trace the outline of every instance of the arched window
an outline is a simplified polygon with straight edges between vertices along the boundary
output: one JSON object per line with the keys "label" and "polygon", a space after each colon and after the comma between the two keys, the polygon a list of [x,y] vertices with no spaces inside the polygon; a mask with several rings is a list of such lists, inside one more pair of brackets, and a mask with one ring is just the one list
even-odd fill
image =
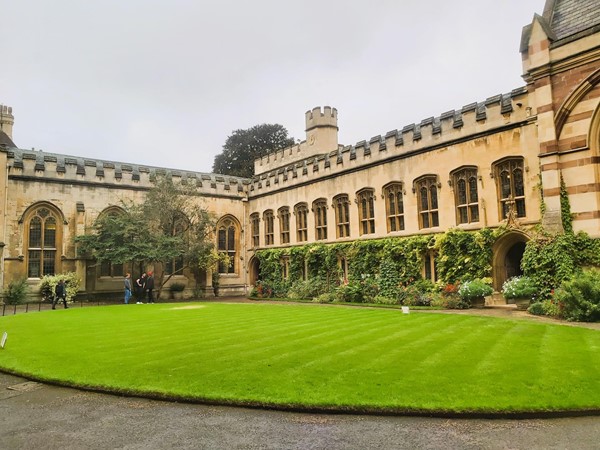
{"label": "arched window", "polygon": [[286,244],[290,242],[290,214],[289,207],[283,207],[278,210],[278,214],[280,231],[280,244]]}
{"label": "arched window", "polygon": [[41,206],[31,211],[25,222],[25,228],[27,231],[26,239],[27,257],[27,273],[29,278],[40,278],[46,275],[51,275],[56,273],[60,262],[58,251],[61,235],[62,226],[57,213],[45,206]]}
{"label": "arched window", "polygon": [[260,246],[260,228],[259,224],[260,220],[259,215],[258,213],[254,213],[250,215],[251,228],[252,238],[252,245],[255,249],[256,248]]}
{"label": "arched window", "polygon": [[386,203],[387,227],[388,234],[390,232],[405,230],[403,198],[403,183],[393,182],[384,187],[383,193]]}
{"label": "arched window", "polygon": [[265,226],[265,245],[274,245],[274,217],[273,210],[269,209],[263,213],[263,219]]}
{"label": "arched window", "polygon": [[313,202],[313,211],[315,219],[315,236],[316,240],[327,240],[327,203],[326,199],[321,198]]}
{"label": "arched window", "polygon": [[524,180],[524,159],[518,158],[508,158],[497,162],[493,164],[493,173],[496,183],[499,202],[499,208],[500,220],[506,219],[512,207],[517,217],[526,217]]}
{"label": "arched window", "polygon": [[306,203],[300,203],[294,206],[294,211],[296,218],[297,242],[302,242],[307,241],[307,220],[308,208]]}
{"label": "arched window", "polygon": [[220,274],[234,274],[238,272],[238,234],[239,236],[237,222],[230,217],[225,218],[220,220],[217,226],[217,248],[220,253],[226,254],[228,258],[228,262],[220,261],[218,269]]}
{"label": "arched window", "polygon": [[333,206],[335,211],[336,223],[336,232],[337,238],[342,238],[350,236],[350,221],[349,217],[350,203],[348,195],[344,194],[341,194],[333,198]]}
{"label": "arched window", "polygon": [[426,175],[414,181],[414,190],[418,197],[419,222],[419,226],[422,230],[424,228],[439,227],[438,205],[438,185],[437,176],[433,175]]}
{"label": "arched window", "polygon": [[359,226],[360,234],[371,234],[375,233],[374,203],[374,189],[363,189],[357,193],[357,197],[359,213]]}
{"label": "arched window", "polygon": [[456,211],[457,224],[479,222],[478,193],[478,186],[477,184],[478,176],[476,167],[466,167],[457,170],[451,173],[452,184],[454,188],[454,192]]}

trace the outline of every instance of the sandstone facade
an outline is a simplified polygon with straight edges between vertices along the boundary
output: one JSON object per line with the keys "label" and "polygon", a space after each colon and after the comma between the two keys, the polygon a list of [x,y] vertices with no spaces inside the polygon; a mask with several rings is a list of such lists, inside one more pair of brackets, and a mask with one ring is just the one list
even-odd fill
{"label": "sandstone facade", "polygon": [[[142,201],[156,174],[170,174],[175,180],[195,184],[202,195],[202,201],[218,220],[214,241],[234,258],[234,266],[220,274],[221,294],[244,294],[260,275],[260,267],[253,256],[258,249],[319,243],[327,243],[441,232],[453,228],[471,230],[508,224],[511,230],[494,247],[494,285],[498,288],[507,277],[516,274],[529,229],[539,223],[560,232],[560,190],[562,178],[569,197],[575,231],[583,231],[600,238],[600,7],[595,0],[547,0],[543,15],[535,15],[531,24],[524,27],[521,44],[525,86],[423,120],[352,145],[338,143],[338,113],[334,107],[315,108],[305,113],[306,141],[256,160],[254,179],[161,168],[18,149],[12,143],[13,111],[0,105],[0,186],[2,190],[0,225],[2,244],[0,283],[3,288],[16,278],[27,277],[33,287],[45,272],[77,271],[84,281],[81,294],[120,293],[123,273],[78,257],[72,237],[84,233],[99,215],[117,206],[123,198]],[[176,278],[186,283],[188,296],[195,287],[212,296],[210,272],[196,279],[186,272]],[[423,275],[435,277],[430,257],[424,257]],[[226,243],[218,243],[219,229],[227,236]]]}

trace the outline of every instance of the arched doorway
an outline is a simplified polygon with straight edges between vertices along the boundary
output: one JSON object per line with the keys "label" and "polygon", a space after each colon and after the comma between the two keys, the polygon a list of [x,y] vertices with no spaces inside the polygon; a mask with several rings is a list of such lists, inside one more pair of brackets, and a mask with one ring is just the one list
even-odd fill
{"label": "arched doorway", "polygon": [[526,234],[520,231],[510,231],[501,236],[496,242],[493,247],[493,286],[496,291],[501,291],[503,283],[508,279],[515,276],[522,275],[521,262],[525,249],[526,244],[529,238]]}
{"label": "arched doorway", "polygon": [[255,286],[256,285],[256,281],[260,279],[260,263],[257,257],[252,257],[249,262],[248,268],[249,274],[249,281],[251,286]]}

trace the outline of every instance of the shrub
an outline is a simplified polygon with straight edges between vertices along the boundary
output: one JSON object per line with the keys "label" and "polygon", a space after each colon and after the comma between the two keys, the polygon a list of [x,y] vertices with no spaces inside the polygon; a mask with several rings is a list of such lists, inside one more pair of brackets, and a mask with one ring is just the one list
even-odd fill
{"label": "shrub", "polygon": [[337,296],[333,293],[324,293],[314,298],[313,299],[312,301],[316,303],[330,303],[335,301]]}
{"label": "shrub", "polygon": [[318,278],[314,278],[309,280],[299,280],[293,283],[290,287],[287,292],[287,297],[294,299],[309,299],[317,297],[326,292],[326,285],[325,281]]}
{"label": "shrub", "polygon": [[177,282],[173,282],[175,283],[170,284],[169,289],[171,292],[180,292],[184,291],[186,286],[185,285],[184,283]]}
{"label": "shrub", "polygon": [[530,314],[537,315],[545,315],[545,313],[544,306],[542,302],[535,302],[531,304],[527,310]]}
{"label": "shrub", "polygon": [[600,321],[600,271],[595,269],[590,269],[582,272],[569,281],[563,282],[560,288],[555,293],[555,298],[562,306],[562,316],[567,320],[591,322]]}
{"label": "shrub", "polygon": [[44,276],[41,280],[40,287],[40,292],[42,296],[42,300],[49,301],[53,299],[56,286],[60,280],[64,280],[66,287],[67,301],[72,301],[78,293],[81,281],[75,272],[69,272],[64,274],[48,275]]}
{"label": "shrub", "polygon": [[18,280],[10,282],[8,286],[7,290],[5,294],[6,303],[11,305],[20,304],[24,302],[27,296],[29,289],[26,277]]}
{"label": "shrub", "polygon": [[544,313],[545,315],[558,318],[561,317],[562,313],[562,308],[558,301],[557,301],[553,299],[552,300],[548,300],[541,302],[543,307]]}
{"label": "shrub", "polygon": [[475,279],[475,280],[464,282],[460,287],[458,291],[459,296],[463,300],[471,300],[493,294],[493,288],[482,280],[480,279]]}
{"label": "shrub", "polygon": [[377,304],[394,305],[399,303],[398,297],[394,298],[382,295],[378,295],[374,298],[373,302]]}
{"label": "shrub", "polygon": [[525,276],[517,276],[509,279],[504,282],[502,288],[502,292],[505,298],[509,299],[522,298],[528,298],[530,299],[536,294],[537,290],[533,280],[529,277]]}
{"label": "shrub", "polygon": [[445,297],[442,306],[447,309],[470,309],[471,305],[470,301],[461,299],[458,295],[452,296]]}

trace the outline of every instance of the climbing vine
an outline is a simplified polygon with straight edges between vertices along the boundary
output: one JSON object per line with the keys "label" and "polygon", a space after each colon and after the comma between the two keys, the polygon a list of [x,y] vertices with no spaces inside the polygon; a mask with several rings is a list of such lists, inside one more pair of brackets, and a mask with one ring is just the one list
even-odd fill
{"label": "climbing vine", "polygon": [[571,211],[569,198],[565,183],[561,172],[560,179],[560,201],[561,213],[562,225],[565,233],[569,234],[573,234],[573,227]]}

